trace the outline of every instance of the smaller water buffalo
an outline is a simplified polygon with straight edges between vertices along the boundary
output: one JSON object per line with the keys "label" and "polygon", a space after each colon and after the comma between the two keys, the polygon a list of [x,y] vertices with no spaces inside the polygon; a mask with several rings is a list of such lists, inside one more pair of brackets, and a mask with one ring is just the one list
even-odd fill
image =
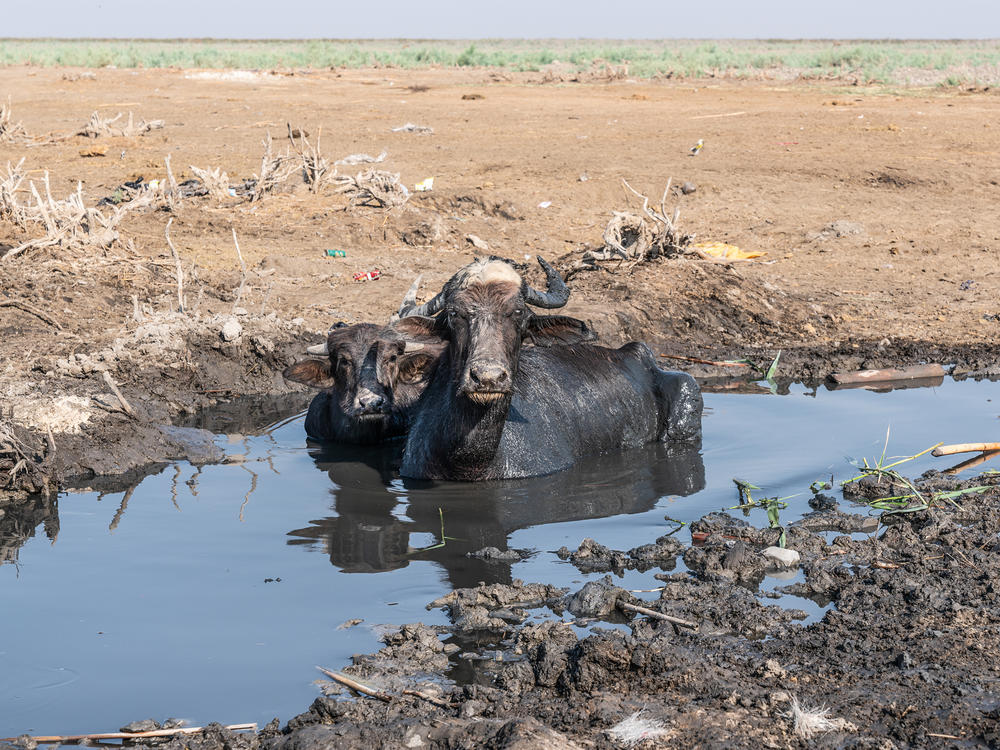
{"label": "smaller water buffalo", "polygon": [[413,337],[405,338],[391,326],[360,324],[332,329],[325,344],[310,349],[310,353],[328,355],[325,360],[309,359],[290,366],[283,373],[287,379],[322,389],[310,404],[305,423],[307,434],[315,440],[364,444],[376,443],[405,433],[407,411],[421,396],[444,348],[439,338],[423,343]]}
{"label": "smaller water buffalo", "polygon": [[[537,316],[527,306],[555,308],[564,305],[570,293],[560,277],[542,258],[537,258],[549,281],[545,294],[529,287],[508,261],[493,257],[475,261],[452,277],[439,295],[423,306],[405,310],[403,324],[408,335],[438,336],[447,346],[412,417],[400,472],[409,477],[460,480],[502,479],[542,475],[566,468],[580,458],[657,441],[699,441],[701,433],[702,397],[691,375],[660,370],[652,351],[636,341],[615,350],[583,342],[594,338],[588,325],[569,316]],[[437,318],[423,317],[443,310]]]}

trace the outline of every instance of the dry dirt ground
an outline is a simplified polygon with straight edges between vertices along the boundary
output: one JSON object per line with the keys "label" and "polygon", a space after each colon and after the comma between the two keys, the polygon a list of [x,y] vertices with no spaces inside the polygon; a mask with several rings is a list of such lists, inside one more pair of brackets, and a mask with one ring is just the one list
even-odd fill
{"label": "dry dirt ground", "polygon": [[[213,449],[203,433],[169,427],[179,415],[233,395],[287,393],[280,370],[337,321],[386,321],[414,277],[422,272],[424,299],[477,252],[470,235],[511,259],[540,253],[567,271],[585,250],[599,247],[612,210],[640,210],[621,178],[657,202],[668,180],[697,186],[690,194],[667,196],[684,232],[766,253],[762,259],[727,266],[687,256],[626,267],[615,262],[572,276],[568,313],[589,319],[608,344],[643,338],[661,353],[708,359],[746,357],[765,366],[782,349],[779,377],[815,380],[837,370],[931,362],[956,365],[955,375],[1000,373],[993,344],[999,329],[1000,98],[992,91],[887,89],[822,82],[568,80],[552,75],[462,71],[361,70],[246,75],[170,70],[71,70],[21,68],[0,69],[0,95],[10,94],[14,121],[37,140],[0,142],[0,165],[21,160],[37,187],[46,171],[56,200],[80,188],[89,206],[130,180],[164,179],[167,154],[179,180],[191,176],[190,166],[223,169],[234,185],[258,172],[266,132],[283,151],[287,126],[305,130],[331,162],[355,153],[388,154],[376,167],[393,171],[407,187],[434,176],[433,191],[416,193],[399,209],[353,207],[329,186],[315,193],[297,176],[259,202],[196,196],[125,216],[118,241],[106,249],[41,248],[0,261],[0,483],[7,504],[27,501],[9,490],[48,491],[76,476],[125,472],[173,456],[212,461]],[[770,644],[727,651],[727,643],[669,658],[693,660],[664,691],[686,689],[692,669],[719,673],[705,710],[731,706],[721,723],[704,713],[691,714],[685,741],[714,746],[722,726],[736,726],[758,703],[773,714],[781,700]],[[533,701],[546,702],[549,689],[593,690],[623,666],[566,639],[566,654],[544,652],[528,634],[522,648],[540,675]],[[938,572],[954,599],[935,600],[913,652],[931,661],[935,633],[945,633],[955,653],[972,648],[942,611],[968,613],[977,603],[958,592],[960,575],[983,570],[979,545],[962,553],[969,560]],[[859,550],[861,584],[840,580],[835,597],[861,615],[891,572],[863,566],[872,555],[902,553],[915,534],[932,546],[953,529],[926,518],[881,549]],[[932,744],[899,689],[884,714],[851,713],[876,736],[895,735],[900,746]],[[934,727],[976,745],[996,740],[996,696],[991,694],[951,721],[942,697]],[[165,121],[162,128],[137,137],[59,137],[80,129],[94,111]],[[857,667],[871,677],[894,663],[906,678],[941,686],[945,667],[920,671],[909,651],[899,649]],[[835,662],[839,654],[816,630],[777,643],[822,653]],[[0,254],[39,234],[0,216]],[[768,734],[763,718],[736,745],[797,743],[789,733]],[[183,271],[186,311],[178,311],[176,270],[163,233],[169,220]],[[997,619],[987,616],[988,638],[969,669],[995,663]],[[626,646],[638,675],[659,673],[632,640]],[[823,626],[848,631],[846,654],[861,647],[847,615]],[[906,579],[897,590],[901,603],[919,605],[918,584]],[[963,678],[947,690],[994,690],[995,684]],[[103,378],[106,371],[119,386],[134,415],[130,417]],[[724,368],[692,365],[701,378],[731,373]],[[841,736],[840,746],[895,747],[890,739],[852,744]],[[408,122],[434,129],[430,134],[392,131]],[[516,726],[492,746],[518,747]],[[733,691],[731,684],[758,674],[757,688]],[[353,273],[377,269],[379,281],[354,282]],[[474,746],[484,738],[474,733],[447,746]],[[314,718],[323,722],[341,710],[321,706]],[[606,726],[600,705],[584,721]],[[242,275],[231,231],[235,230],[246,266]],[[340,166],[340,174],[354,174],[370,165]],[[491,703],[473,690],[463,700]],[[324,257],[327,249],[345,250],[347,257]],[[705,147],[694,157],[688,150],[701,138]]]}

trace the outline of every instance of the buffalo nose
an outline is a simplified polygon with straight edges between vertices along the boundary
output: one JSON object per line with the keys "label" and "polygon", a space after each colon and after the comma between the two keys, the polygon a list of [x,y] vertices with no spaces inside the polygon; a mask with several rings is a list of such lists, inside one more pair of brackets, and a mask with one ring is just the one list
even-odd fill
{"label": "buffalo nose", "polygon": [[358,402],[361,407],[366,410],[378,410],[383,408],[386,402],[385,396],[369,392],[360,394],[359,393]]}
{"label": "buffalo nose", "polygon": [[495,364],[483,363],[470,366],[470,378],[477,387],[483,389],[498,390],[506,388],[509,379],[509,375],[507,369],[501,365]]}

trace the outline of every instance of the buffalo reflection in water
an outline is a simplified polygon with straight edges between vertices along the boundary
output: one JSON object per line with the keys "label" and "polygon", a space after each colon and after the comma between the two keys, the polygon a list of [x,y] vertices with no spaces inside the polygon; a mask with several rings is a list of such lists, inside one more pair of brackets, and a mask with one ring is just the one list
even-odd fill
{"label": "buffalo reflection in water", "polygon": [[[446,570],[450,584],[457,588],[486,583],[510,583],[510,564],[467,557],[467,553],[490,547],[506,550],[511,532],[533,526],[647,512],[665,495],[687,496],[703,489],[705,482],[700,446],[655,444],[620,453],[595,457],[556,474],[528,479],[469,483],[400,479],[396,471],[401,445],[372,447],[340,445],[315,446],[312,455],[318,469],[327,472],[331,481],[332,508],[338,515],[312,521],[309,526],[289,532],[291,545],[323,544],[334,566],[351,573],[388,571],[406,566],[412,560],[433,560]],[[423,538],[411,542],[411,535]]]}

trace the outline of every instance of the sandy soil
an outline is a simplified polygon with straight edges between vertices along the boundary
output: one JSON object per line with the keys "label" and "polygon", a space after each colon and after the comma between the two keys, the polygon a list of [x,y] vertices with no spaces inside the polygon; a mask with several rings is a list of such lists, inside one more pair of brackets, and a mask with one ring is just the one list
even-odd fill
{"label": "sandy soil", "polygon": [[[1000,373],[993,343],[1000,326],[997,203],[1000,198],[1000,100],[993,91],[887,90],[836,83],[648,82],[470,71],[317,71],[292,75],[191,76],[189,71],[0,69],[0,92],[12,96],[13,118],[32,136],[73,133],[95,112],[164,120],[164,128],[133,138],[54,137],[50,143],[0,142],[0,164],[23,158],[36,186],[48,170],[54,198],[65,198],[79,183],[89,206],[135,178],[162,179],[167,154],[179,179],[190,176],[190,166],[224,169],[233,185],[259,171],[265,132],[281,140],[287,125],[307,130],[331,161],[361,152],[388,157],[378,167],[398,172],[406,186],[434,176],[434,187],[395,211],[354,206],[329,187],[315,194],[298,177],[258,203],[197,197],[126,216],[117,243],[104,250],[39,249],[0,262],[0,502],[15,514],[72,477],[122,473],[169,459],[216,460],[208,433],[170,426],[181,414],[234,395],[287,393],[279,371],[336,321],[386,321],[415,275],[424,273],[424,298],[477,252],[472,235],[498,254],[520,260],[538,252],[568,271],[587,249],[599,247],[612,210],[639,210],[621,178],[657,201],[668,179],[697,186],[691,194],[669,196],[684,232],[768,253],[757,261],[726,266],[686,257],[575,274],[568,313],[591,320],[607,344],[643,338],[664,354],[704,358],[745,357],[765,365],[782,349],[780,377],[816,380],[835,370],[932,362],[955,365],[955,375]],[[836,551],[817,537],[802,537],[810,593],[836,601],[838,614],[802,631],[774,612],[731,612],[729,549],[745,533],[725,527],[716,545],[685,560],[697,579],[668,581],[664,608],[714,623],[716,637],[699,639],[646,625],[589,640],[527,629],[505,641],[520,661],[485,687],[454,691],[436,739],[422,729],[429,708],[422,703],[378,709],[324,699],[284,730],[238,741],[217,733],[203,746],[303,747],[339,739],[313,727],[336,722],[346,747],[378,740],[391,746],[492,747],[606,746],[612,722],[653,702],[681,746],[798,746],[786,716],[790,682],[810,704],[835,703],[845,720],[825,744],[844,747],[934,746],[950,735],[976,747],[996,741],[996,630],[995,592],[985,577],[996,513],[973,519],[914,514],[879,541],[841,545],[852,566],[823,567]],[[421,659],[441,656],[419,627],[387,646]],[[178,312],[175,265],[163,235],[167,220],[185,272],[186,312]],[[0,216],[0,253],[32,236]],[[842,701],[822,681],[862,680]],[[882,624],[871,626],[870,606],[889,591]],[[236,230],[247,269],[243,291],[231,230]],[[406,123],[430,126],[433,135],[391,131]],[[731,374],[723,368],[692,365],[700,378]],[[381,279],[358,284],[351,275],[378,268]],[[120,387],[131,415],[102,377],[106,371]],[[774,640],[746,641],[742,623]],[[629,670],[648,692],[618,683]],[[968,539],[955,534],[955,522],[977,529]],[[891,643],[872,634],[883,627],[896,634]],[[325,258],[326,249],[346,250],[346,258]],[[897,615],[910,607],[912,630]],[[921,685],[912,705],[906,690]],[[98,146],[104,156],[80,156]]]}

